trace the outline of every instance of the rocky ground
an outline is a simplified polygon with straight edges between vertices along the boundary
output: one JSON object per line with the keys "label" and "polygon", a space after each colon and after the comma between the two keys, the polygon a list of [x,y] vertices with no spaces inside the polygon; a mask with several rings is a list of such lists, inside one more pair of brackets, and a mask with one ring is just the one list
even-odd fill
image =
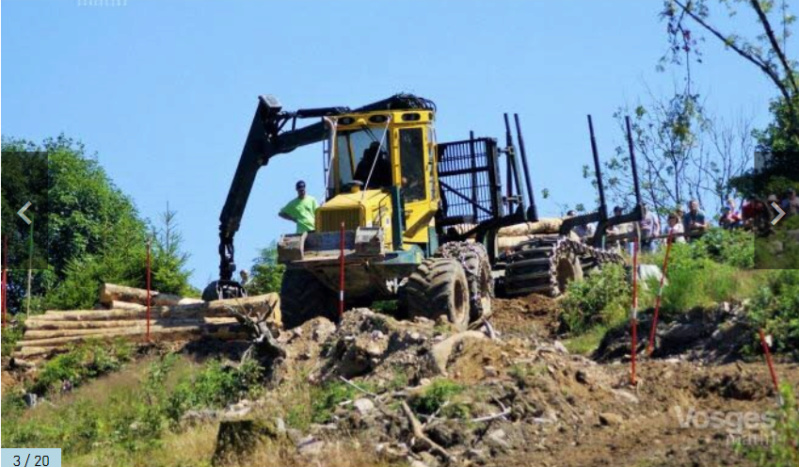
{"label": "rocky ground", "polygon": [[[629,335],[625,329],[610,330],[592,357],[570,354],[558,337],[557,304],[550,299],[534,296],[494,302],[493,333],[485,329],[456,333],[446,324],[426,320],[400,321],[368,309],[350,310],[339,327],[321,317],[276,337],[286,356],[272,356],[267,392],[256,400],[244,400],[223,410],[192,410],[183,417],[184,432],[165,443],[199,451],[196,456],[213,465],[322,466],[399,465],[418,467],[486,465],[491,466],[562,466],[753,465],[739,445],[767,443],[777,398],[765,363],[756,356],[747,361],[741,351],[752,335],[739,306],[722,305],[712,310],[696,310],[658,324],[658,346],[652,358],[643,357],[650,323],[642,319],[636,386],[630,386]],[[179,350],[188,358],[199,360],[221,356],[236,364],[248,345],[194,340]],[[775,367],[780,380],[799,385],[799,364],[779,361]],[[316,411],[325,404],[324,419],[298,422],[294,414],[305,409]],[[331,402],[331,384],[348,391]],[[14,384],[13,375],[4,372],[3,386]]]}
{"label": "rocky ground", "polygon": [[[236,418],[268,420],[268,429],[255,430],[255,438],[288,439],[297,449],[281,449],[280,460],[287,465],[352,465],[341,459],[342,443],[382,463],[420,467],[446,465],[535,465],[548,466],[631,465],[748,465],[737,444],[767,442],[768,427],[759,422],[740,425],[742,416],[765,418],[776,408],[776,397],[766,365],[761,361],[745,362],[740,359],[740,326],[737,310],[725,305],[713,312],[695,310],[676,321],[661,323],[659,346],[652,359],[640,357],[636,386],[630,386],[629,343],[625,331],[610,332],[593,358],[569,354],[564,345],[553,336],[557,326],[553,301],[533,295],[527,298],[497,301],[493,321],[495,339],[480,331],[453,334],[445,324],[426,321],[402,322],[366,309],[351,310],[339,329],[321,318],[278,337],[287,354],[276,377],[276,388],[297,383],[299,377],[316,386],[338,380],[356,389],[355,397],[338,403],[328,423],[310,425],[306,431],[287,428],[284,420],[270,416],[269,401],[254,402],[252,410],[237,408],[221,430],[216,456],[234,463],[241,450]],[[796,385],[799,380],[799,366],[793,363],[778,363],[778,376]],[[252,434],[250,422],[244,422],[245,438]],[[719,423],[709,423],[710,416],[721,417]]]}

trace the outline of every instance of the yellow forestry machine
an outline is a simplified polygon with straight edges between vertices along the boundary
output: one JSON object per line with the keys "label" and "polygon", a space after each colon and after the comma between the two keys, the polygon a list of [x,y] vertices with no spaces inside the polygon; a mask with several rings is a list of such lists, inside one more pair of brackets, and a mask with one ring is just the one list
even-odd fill
{"label": "yellow forestry machine", "polygon": [[[281,292],[283,325],[290,329],[316,316],[338,317],[341,224],[343,224],[347,308],[366,306],[377,300],[399,299],[399,317],[445,318],[461,330],[490,316],[494,293],[510,295],[541,293],[553,296],[560,294],[568,281],[581,278],[584,272],[608,262],[622,262],[620,254],[603,248],[603,233],[613,225],[640,220],[642,211],[634,155],[629,144],[637,204],[630,213],[608,218],[599,161],[590,116],[589,123],[600,205],[596,212],[564,219],[539,220],[518,115],[514,116],[518,153],[507,113],[505,143],[502,147],[495,138],[470,136],[462,141],[439,143],[435,136],[436,107],[432,101],[409,94],[399,94],[359,108],[333,107],[285,111],[274,96],[261,96],[220,220],[220,279],[208,285],[202,297],[207,300],[245,295],[243,287],[231,278],[236,270],[233,244],[257,171],[274,157],[308,144],[323,143],[326,190],[325,201],[316,212],[315,232],[282,235],[278,245],[278,261],[286,265]],[[597,222],[596,236],[585,241],[574,236],[574,227]],[[305,126],[296,126],[302,120],[317,120]]]}

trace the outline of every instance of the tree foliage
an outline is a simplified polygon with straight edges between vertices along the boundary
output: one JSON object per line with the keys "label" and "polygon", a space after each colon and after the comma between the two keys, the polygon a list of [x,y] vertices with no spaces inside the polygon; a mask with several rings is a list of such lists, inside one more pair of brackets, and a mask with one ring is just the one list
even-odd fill
{"label": "tree foliage", "polygon": [[[47,152],[48,158],[48,185],[47,196],[49,216],[46,243],[49,269],[35,271],[32,289],[37,305],[33,310],[44,308],[68,309],[89,308],[96,304],[99,287],[104,281],[138,287],[146,287],[146,246],[148,234],[154,230],[138,213],[132,200],[115,186],[94,156],[87,155],[83,144],[61,135],[56,138],[49,138],[39,144],[19,139],[3,139],[2,152],[23,150]],[[188,273],[184,270],[186,257],[179,252],[179,239],[175,239],[174,229],[169,242],[156,234],[153,267],[153,288],[164,292],[183,293],[189,290]],[[26,271],[14,271],[9,280],[9,310],[14,312],[22,311]]]}
{"label": "tree foliage", "polygon": [[277,248],[274,241],[267,247],[262,249],[253,264],[250,279],[245,286],[249,295],[256,295],[280,291],[285,266],[277,263]]}
{"label": "tree foliage", "polygon": [[[742,116],[731,120],[709,116],[699,101],[699,95],[678,91],[669,100],[650,95],[649,103],[637,105],[634,109],[622,108],[614,114],[624,134],[625,130],[625,116],[631,115],[631,132],[638,165],[643,202],[663,215],[691,199],[698,199],[703,206],[720,205],[736,191],[731,182],[746,172],[752,165],[753,140],[750,120]],[[632,204],[633,182],[628,146],[624,144],[616,147],[615,154],[604,163],[607,190],[611,199],[621,205]],[[592,173],[586,165],[583,176],[590,177]]]}

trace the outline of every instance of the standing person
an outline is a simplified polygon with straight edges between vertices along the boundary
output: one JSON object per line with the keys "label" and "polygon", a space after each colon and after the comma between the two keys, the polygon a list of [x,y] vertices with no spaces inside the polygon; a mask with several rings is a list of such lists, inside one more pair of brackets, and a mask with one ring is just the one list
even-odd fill
{"label": "standing person", "polygon": [[[593,230],[589,224],[579,225],[575,226],[573,230],[579,237],[583,239],[592,235],[593,234]],[[574,210],[569,210],[566,215],[566,217],[576,217],[578,213]]]}
{"label": "standing person", "polygon": [[791,216],[799,214],[799,197],[797,197],[796,190],[793,188],[789,188],[786,193],[786,197],[782,202],[781,208],[785,211],[786,216]]}
{"label": "standing person", "polygon": [[728,224],[730,228],[737,228],[741,227],[743,223],[742,218],[741,212],[738,210],[736,201],[731,197],[727,199],[727,208],[729,208],[729,212],[727,214],[727,218]]}
{"label": "standing person", "polygon": [[731,209],[727,206],[722,207],[718,222],[719,222],[719,226],[725,229],[732,229]]}
{"label": "standing person", "polygon": [[[628,224],[620,224],[606,228],[606,235],[610,237],[617,237],[611,240],[610,246],[617,249],[624,250],[628,240],[618,237],[628,234],[630,225]],[[623,215],[622,207],[616,205],[613,209],[613,217],[619,217]]]}
{"label": "standing person", "polygon": [[304,181],[300,180],[296,184],[297,197],[286,204],[280,211],[278,215],[282,218],[296,223],[296,233],[312,232],[315,228],[315,213],[318,208],[318,204],[315,198],[306,194],[306,186]]}
{"label": "standing person", "polygon": [[699,202],[696,200],[691,200],[688,204],[688,212],[685,213],[683,217],[683,226],[686,234],[690,236],[700,236],[709,228],[704,212],[699,207]]}
{"label": "standing person", "polygon": [[750,230],[755,229],[757,224],[761,218],[766,216],[767,214],[765,205],[763,201],[753,195],[747,196],[747,198],[742,207],[742,220],[744,228]]}
{"label": "standing person", "polygon": [[667,221],[669,229],[669,233],[672,235],[674,243],[687,243],[684,235],[684,227],[679,218],[678,214],[674,212],[669,213]]}
{"label": "standing person", "polygon": [[641,236],[641,242],[642,250],[646,252],[653,252],[656,247],[656,242],[653,237],[657,236],[660,232],[661,227],[659,218],[655,212],[650,210],[644,204],[643,209],[643,218],[640,222]]}

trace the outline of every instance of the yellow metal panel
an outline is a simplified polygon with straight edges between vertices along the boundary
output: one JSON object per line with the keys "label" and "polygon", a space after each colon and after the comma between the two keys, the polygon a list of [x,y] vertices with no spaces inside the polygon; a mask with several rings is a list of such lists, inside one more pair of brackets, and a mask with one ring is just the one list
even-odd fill
{"label": "yellow metal panel", "polygon": [[[404,240],[409,243],[425,243],[429,242],[428,227],[434,224],[434,218],[439,202],[435,135],[431,125],[435,118],[434,111],[420,110],[382,111],[349,114],[338,116],[337,121],[347,117],[353,117],[353,123],[349,125],[337,124],[337,131],[357,130],[374,115],[390,116],[388,143],[392,174],[395,186],[402,187],[401,164],[399,149],[399,130],[409,128],[421,128],[423,137],[423,152],[425,199],[406,203],[405,229]],[[390,247],[392,243],[391,204],[389,195],[379,190],[367,190],[366,194],[360,193],[339,193],[323,205],[317,213],[317,231],[337,231],[342,220],[348,229],[353,229],[358,226],[380,226],[384,231],[386,244]],[[337,184],[340,177],[338,173],[338,151],[334,149],[334,156],[331,162]],[[405,121],[401,118],[406,114],[418,114],[419,120]],[[384,124],[369,123],[370,127],[386,128]],[[336,186],[336,192],[340,192],[340,187]]]}

